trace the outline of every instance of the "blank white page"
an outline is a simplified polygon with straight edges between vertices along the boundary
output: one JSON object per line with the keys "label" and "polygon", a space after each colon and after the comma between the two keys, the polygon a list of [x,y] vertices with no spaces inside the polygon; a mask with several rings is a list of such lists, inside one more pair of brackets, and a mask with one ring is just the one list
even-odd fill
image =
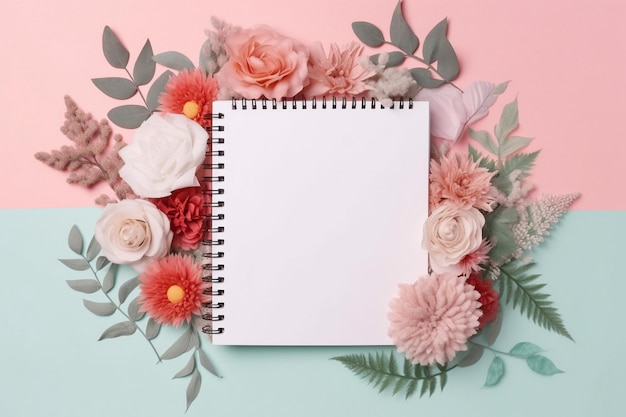
{"label": "blank white page", "polygon": [[371,108],[370,102],[362,109],[360,100],[355,110],[349,100],[347,108],[332,108],[329,102],[324,110],[319,102],[314,110],[311,102],[296,102],[297,108],[279,106],[253,109],[249,100],[245,111],[238,100],[236,109],[229,101],[213,103],[213,113],[224,113],[224,119],[214,119],[214,125],[224,125],[224,132],[214,132],[214,137],[224,137],[224,156],[214,161],[224,163],[223,202],[223,222],[224,232],[213,237],[223,239],[223,284],[214,284],[214,289],[224,289],[224,296],[214,296],[214,302],[224,302],[224,307],[213,314],[223,314],[224,320],[214,324],[225,331],[212,337],[215,344],[242,345],[389,345],[387,313],[389,302],[396,294],[399,283],[411,283],[427,272],[427,254],[421,247],[422,229],[428,210],[429,118],[427,102],[415,102],[396,109]]}

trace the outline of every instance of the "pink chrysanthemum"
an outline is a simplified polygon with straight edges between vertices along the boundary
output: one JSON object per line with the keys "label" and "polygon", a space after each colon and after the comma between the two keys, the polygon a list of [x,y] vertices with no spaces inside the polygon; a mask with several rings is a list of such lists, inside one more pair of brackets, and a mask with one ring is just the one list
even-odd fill
{"label": "pink chrysanthemum", "polygon": [[342,49],[336,44],[331,44],[327,55],[321,43],[317,42],[310,47],[309,68],[309,85],[305,87],[304,94],[307,98],[328,95],[338,95],[357,96],[370,88],[365,84],[365,80],[371,77],[374,73],[362,67],[359,61],[363,47],[355,42],[350,43]]}
{"label": "pink chrysanthemum", "polygon": [[209,286],[202,279],[201,265],[194,263],[192,257],[175,254],[157,260],[149,264],[145,272],[139,278],[141,282],[140,311],[144,311],[158,323],[167,324],[177,327],[181,325],[186,321],[190,322],[193,314],[199,314],[202,303],[209,302],[211,297],[203,293]]}
{"label": "pink chrysanthemum", "polygon": [[492,189],[491,180],[494,174],[485,168],[479,167],[477,162],[472,161],[470,157],[464,157],[460,155],[454,155],[450,157],[443,156],[439,162],[432,160],[430,167],[430,206],[431,210],[438,206],[444,199],[460,206],[472,207],[489,212],[493,210],[491,204],[495,201],[495,194]]}
{"label": "pink chrysanthemum", "polygon": [[203,115],[211,113],[212,103],[216,98],[218,93],[218,83],[211,77],[207,77],[203,71],[197,69],[193,70],[183,70],[177,75],[170,78],[165,87],[165,92],[159,96],[160,110],[170,113],[183,114],[204,127],[210,126],[210,119],[205,119]]}
{"label": "pink chrysanthemum", "polygon": [[472,286],[466,283],[465,277],[452,274],[434,274],[419,278],[414,284],[400,284],[399,289],[399,297],[392,300],[390,304],[391,310],[388,315],[391,324],[388,333],[397,347],[398,352],[404,352],[407,359],[414,364],[431,365],[436,362],[443,365],[454,357],[458,351],[467,350],[466,342],[477,330],[481,313],[479,299],[480,295]]}

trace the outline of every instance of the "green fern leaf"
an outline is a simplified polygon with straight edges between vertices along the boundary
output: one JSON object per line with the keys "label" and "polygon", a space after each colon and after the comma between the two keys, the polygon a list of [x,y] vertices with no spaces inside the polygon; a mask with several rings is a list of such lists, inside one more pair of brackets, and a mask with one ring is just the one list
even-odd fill
{"label": "green fern leaf", "polygon": [[500,296],[507,304],[511,304],[513,308],[518,308],[520,312],[539,326],[573,340],[572,336],[568,332],[560,315],[550,299],[548,294],[539,292],[544,288],[545,284],[538,284],[534,282],[539,276],[535,274],[530,275],[526,272],[535,264],[520,265],[509,265],[501,267],[501,273],[500,277],[496,282],[499,287]]}

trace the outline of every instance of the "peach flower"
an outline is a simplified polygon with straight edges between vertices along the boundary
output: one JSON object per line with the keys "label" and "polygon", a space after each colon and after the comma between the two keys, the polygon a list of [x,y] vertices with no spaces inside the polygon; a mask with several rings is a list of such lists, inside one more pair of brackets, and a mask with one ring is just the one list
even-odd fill
{"label": "peach flower", "polygon": [[177,75],[170,78],[165,86],[165,92],[159,96],[160,110],[167,113],[183,114],[200,125],[206,127],[210,125],[212,119],[205,119],[204,116],[211,113],[212,103],[217,97],[218,89],[217,83],[213,77],[207,77],[203,71],[198,69],[190,70],[184,69]]}
{"label": "peach flower", "polygon": [[233,93],[250,99],[263,97],[273,99],[280,99],[284,97],[292,97],[300,93],[307,82],[309,52],[307,48],[299,42],[283,36],[270,27],[263,25],[233,32],[226,41],[225,47],[229,55],[229,59],[217,74],[218,80],[225,94]]}

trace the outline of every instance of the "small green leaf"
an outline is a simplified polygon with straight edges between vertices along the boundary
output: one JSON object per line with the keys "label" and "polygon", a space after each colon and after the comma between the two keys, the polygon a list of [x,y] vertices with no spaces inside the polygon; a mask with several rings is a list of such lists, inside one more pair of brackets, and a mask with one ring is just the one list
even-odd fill
{"label": "small green leaf", "polygon": [[134,82],[138,85],[145,85],[149,83],[154,76],[156,68],[156,62],[152,59],[154,54],[149,39],[147,39],[135,62],[133,69],[133,74]]}
{"label": "small green leaf", "polygon": [[520,342],[515,345],[509,352],[511,354],[515,356],[523,358],[527,358],[538,353],[542,351],[540,347],[534,344],[527,342]]}
{"label": "small green leaf", "polygon": [[498,155],[498,147],[488,132],[484,130],[476,131],[468,127],[468,133],[471,138],[475,140],[486,150],[494,155]]}
{"label": "small green leaf", "polygon": [[99,271],[108,265],[111,262],[104,256],[99,256],[96,262],[96,270]]}
{"label": "small green leaf", "polygon": [[191,405],[198,395],[200,390],[201,384],[201,378],[200,374],[197,369],[193,373],[186,391],[187,407],[187,411]]}
{"label": "small green leaf", "polygon": [[132,335],[136,330],[136,325],[131,321],[126,321],[124,322],[116,323],[105,330],[100,337],[99,340],[109,339],[118,337],[123,336]]}
{"label": "small green leaf", "polygon": [[519,126],[518,109],[517,100],[516,98],[513,102],[506,104],[504,108],[500,117],[499,123],[495,126],[494,133],[496,137],[500,144],[502,144],[507,136],[515,129]]}
{"label": "small green leaf", "polygon": [[471,345],[471,346],[466,354],[458,363],[458,367],[468,367],[478,362],[481,358],[484,352],[484,347],[477,345]]}
{"label": "small green leaf", "polygon": [[131,81],[125,78],[117,77],[106,77],[104,78],[93,78],[92,81],[97,88],[109,97],[121,100],[127,99],[135,95],[137,91],[137,86]]}
{"label": "small green leaf", "polygon": [[390,27],[390,32],[391,42],[396,46],[407,54],[411,55],[416,51],[419,46],[419,40],[404,18],[402,11],[402,0],[399,0],[392,16]]}
{"label": "small green leaf", "polygon": [[450,82],[457,78],[460,69],[457,56],[450,42],[445,38],[439,42],[439,53],[437,65],[437,71],[444,80]]}
{"label": "small green leaf", "polygon": [[[388,58],[385,64],[385,68],[395,67],[401,65],[405,61],[406,57],[404,53],[397,51],[393,51],[388,53],[387,52]],[[379,59],[381,54],[376,54],[371,56],[370,57],[370,61],[375,64],[379,64]]]}
{"label": "small green leaf", "polygon": [[442,40],[445,39],[447,30],[447,18],[445,18],[433,27],[424,40],[423,51],[423,56],[425,61],[429,64],[431,64],[438,59],[439,53],[439,46]]}
{"label": "small green leaf", "polygon": [[86,257],[89,262],[93,261],[98,254],[101,250],[101,246],[100,245],[97,241],[94,236],[91,240],[88,246],[86,254]]}
{"label": "small green leaf", "polygon": [[174,51],[168,51],[153,56],[152,58],[155,62],[164,66],[168,68],[173,69],[178,71],[187,70],[194,70],[195,67],[191,60],[181,53]]}
{"label": "small green leaf", "polygon": [[117,265],[115,264],[111,264],[111,265],[107,271],[103,280],[102,286],[103,292],[107,293],[114,287],[115,283],[116,273],[117,269]]}
{"label": "small green leaf", "polygon": [[146,328],[146,337],[150,340],[151,340],[158,336],[159,333],[161,328],[161,324],[156,322],[153,318],[149,318]]}
{"label": "small green leaf", "polygon": [[82,255],[83,245],[83,239],[81,234],[77,226],[73,225],[69,233],[68,238],[68,244],[71,250],[78,255]]}
{"label": "small green leaf", "polygon": [[190,375],[196,368],[196,362],[195,355],[192,354],[184,368],[183,368],[178,372],[174,375],[173,379],[184,377]]}
{"label": "small green leaf", "polygon": [[519,136],[509,136],[504,141],[500,148],[500,157],[505,157],[527,146],[532,140],[532,138],[523,137]]}
{"label": "small green leaf", "polygon": [[504,362],[499,356],[495,356],[491,363],[490,367],[489,367],[487,376],[486,381],[484,385],[488,387],[497,385],[499,383],[505,372]]}
{"label": "small green leaf", "polygon": [[416,82],[421,86],[425,88],[437,88],[445,84],[445,81],[433,78],[429,70],[424,68],[414,68],[410,70],[411,75]]}
{"label": "small green leaf", "polygon": [[102,38],[102,43],[104,55],[108,63],[115,68],[124,69],[128,63],[129,59],[129,52],[123,45],[119,39],[111,29],[109,26],[105,26]]}
{"label": "small green leaf", "polygon": [[81,279],[79,280],[66,280],[66,282],[73,290],[89,294],[94,293],[101,289],[100,283],[94,279]]}
{"label": "small green leaf", "polygon": [[120,303],[120,305],[123,304],[129,295],[140,283],[139,278],[137,277],[133,277],[125,282],[121,285],[118,291],[118,296]]}
{"label": "small green leaf", "polygon": [[198,352],[201,365],[208,371],[212,374],[216,376],[221,377],[217,370],[203,350],[199,349]]}
{"label": "small green leaf", "polygon": [[493,89],[492,95],[500,95],[505,92],[508,86],[509,82],[510,81],[506,81],[495,86],[494,91]]}
{"label": "small green leaf", "polygon": [[352,27],[353,31],[358,38],[362,42],[368,46],[373,47],[379,47],[383,45],[385,41],[384,37],[381,30],[374,25],[368,22],[358,21],[360,22],[353,22]]}
{"label": "small green leaf", "polygon": [[140,297],[138,296],[131,301],[128,306],[128,314],[130,319],[134,321],[138,321],[142,319],[145,315],[145,312],[141,312],[139,311],[140,307],[140,302],[139,304]]}
{"label": "small green leaf", "polygon": [[109,302],[103,302],[105,303],[98,302],[94,302],[89,300],[83,299],[83,303],[86,308],[91,312],[99,316],[108,316],[112,314],[116,311],[116,307],[113,303]]}
{"label": "small green leaf", "polygon": [[143,106],[137,105],[125,105],[116,107],[110,110],[107,115],[110,120],[115,124],[120,127],[128,129],[136,129],[149,117],[151,113],[149,109]]}
{"label": "small green leaf", "polygon": [[175,358],[190,350],[195,347],[194,340],[197,340],[197,334],[193,330],[192,326],[188,326],[184,333],[176,340],[172,346],[166,350],[166,352],[161,355],[161,358],[167,360]]}
{"label": "small green leaf", "polygon": [[76,271],[82,271],[86,270],[90,268],[90,265],[88,261],[84,259],[59,259],[60,263],[61,262],[68,267]]}
{"label": "small green leaf", "polygon": [[147,97],[147,101],[149,108],[153,111],[157,110],[159,106],[159,102],[158,100],[161,93],[165,91],[165,86],[169,80],[171,76],[175,75],[171,71],[167,70],[156,79],[152,84],[148,92]]}
{"label": "small green leaf", "polygon": [[527,358],[527,363],[530,369],[537,373],[542,375],[549,376],[556,374],[562,373],[564,372],[557,368],[551,360],[544,356],[540,355],[534,355]]}

